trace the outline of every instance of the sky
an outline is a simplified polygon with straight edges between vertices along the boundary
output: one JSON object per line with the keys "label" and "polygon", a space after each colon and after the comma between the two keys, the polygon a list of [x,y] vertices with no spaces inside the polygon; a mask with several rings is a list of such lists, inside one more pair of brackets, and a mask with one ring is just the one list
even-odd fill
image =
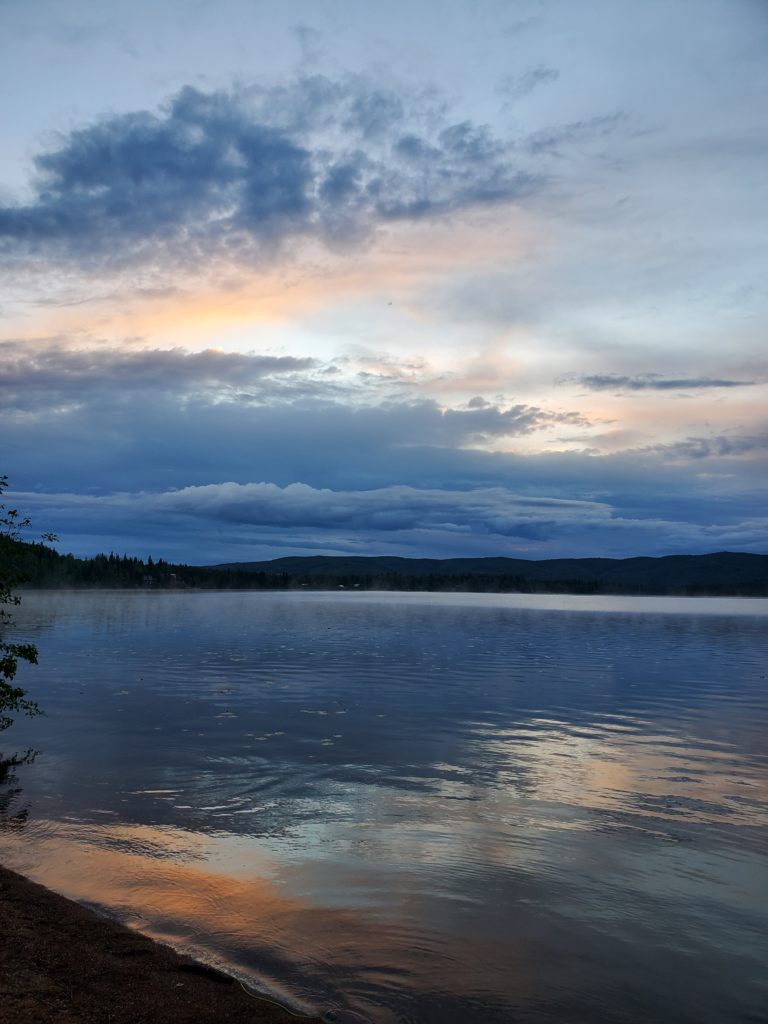
{"label": "sky", "polygon": [[0,472],[9,476],[7,502],[79,557],[107,551],[203,564],[316,553],[407,556],[623,557],[730,550],[768,552],[768,348],[768,122],[768,2],[759,0],[393,0],[389,3],[234,0],[0,0]]}

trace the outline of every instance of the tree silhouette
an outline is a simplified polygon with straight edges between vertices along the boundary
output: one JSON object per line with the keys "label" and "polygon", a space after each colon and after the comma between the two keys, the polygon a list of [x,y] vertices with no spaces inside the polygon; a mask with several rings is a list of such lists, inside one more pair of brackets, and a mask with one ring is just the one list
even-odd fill
{"label": "tree silhouette", "polygon": [[[4,607],[0,607],[0,732],[6,729],[14,722],[8,712],[33,716],[43,713],[35,702],[26,699],[26,690],[12,685],[20,660],[33,664],[38,663],[38,652],[33,644],[19,644],[8,642],[5,633],[14,625],[11,614]],[[20,604],[20,597],[13,593],[13,589],[30,578],[17,563],[18,541],[22,531],[30,526],[30,519],[21,517],[16,509],[6,509],[4,504],[0,504],[0,606]],[[0,496],[8,487],[8,478],[4,474],[0,479]],[[45,534],[42,539],[50,541],[57,540],[54,534]]]}

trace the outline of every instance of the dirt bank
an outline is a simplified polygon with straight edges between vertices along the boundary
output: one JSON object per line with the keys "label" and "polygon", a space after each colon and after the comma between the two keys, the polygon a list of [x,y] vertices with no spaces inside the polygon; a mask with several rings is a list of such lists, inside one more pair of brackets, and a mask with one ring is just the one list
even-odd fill
{"label": "dirt bank", "polygon": [[269,1003],[253,999],[234,981],[36,884],[0,866],[0,1024],[210,1024],[310,1024],[322,1018],[298,1018]]}

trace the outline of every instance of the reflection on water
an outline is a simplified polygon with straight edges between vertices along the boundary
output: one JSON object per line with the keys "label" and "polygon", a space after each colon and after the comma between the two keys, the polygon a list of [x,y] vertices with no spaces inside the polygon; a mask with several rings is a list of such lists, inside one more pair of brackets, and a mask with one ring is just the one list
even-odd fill
{"label": "reflection on water", "polygon": [[133,925],[224,966],[302,1006],[336,1010],[340,1020],[450,1024],[457,1021],[730,1022],[766,1020],[765,959],[768,928],[768,701],[766,693],[768,602],[445,595],[103,594],[25,595],[19,629],[40,646],[42,664],[21,679],[48,713],[45,719],[19,721],[2,740],[43,749],[35,764],[16,769],[30,814],[24,828],[0,832],[0,861],[75,898],[107,909]]}
{"label": "reflection on water", "polygon": [[4,758],[0,756],[0,831],[20,831],[26,823],[28,816],[28,808],[19,808],[22,791],[17,785],[17,769],[34,762],[37,753],[31,749],[22,755],[15,755]]}

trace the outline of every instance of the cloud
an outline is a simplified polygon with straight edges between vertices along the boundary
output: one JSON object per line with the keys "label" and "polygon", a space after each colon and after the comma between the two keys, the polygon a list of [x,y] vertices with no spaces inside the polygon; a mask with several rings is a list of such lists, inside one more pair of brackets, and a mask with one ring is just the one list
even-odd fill
{"label": "cloud", "polygon": [[372,374],[364,370],[331,380],[325,367],[316,359],[211,350],[193,353],[178,347],[170,349],[70,349],[63,343],[44,343],[35,347],[19,342],[0,343],[0,395],[5,409],[48,410],[53,402],[80,402],[113,392],[110,402],[123,401],[130,392],[166,393],[166,400],[183,402],[193,395],[209,401],[254,402],[315,400],[329,403],[342,398],[362,410],[366,406],[373,411],[378,404],[384,417],[399,424],[400,442],[451,445],[485,444],[494,439],[527,435],[551,425],[588,426],[590,421],[577,412],[551,412],[533,405],[517,404],[503,409],[482,399],[470,401],[468,409],[442,409],[433,399],[376,399],[394,388],[401,393],[403,382],[399,375]]}
{"label": "cloud", "polygon": [[310,531],[322,545],[322,534],[370,535],[420,531],[442,534],[475,534],[527,540],[543,540],[555,533],[581,528],[603,526],[611,522],[611,508],[605,503],[515,495],[502,488],[486,488],[467,491],[418,489],[407,485],[360,491],[336,491],[295,483],[281,488],[271,483],[227,483],[186,488],[161,494],[119,493],[102,496],[67,494],[13,494],[14,501],[26,508],[48,509],[68,525],[75,519],[80,525],[130,519],[149,523],[174,522],[183,517],[214,524],[282,531]]}
{"label": "cloud", "polygon": [[186,488],[160,494],[115,494],[103,496],[74,495],[14,494],[14,500],[26,507],[54,509],[65,521],[79,520],[105,523],[115,519],[143,517],[151,522],[187,517],[208,522],[282,531],[311,531],[319,545],[325,532],[353,535],[424,531],[446,534],[477,534],[524,540],[545,540],[553,534],[611,524],[611,508],[605,503],[515,495],[502,488],[487,488],[468,491],[419,489],[408,486],[394,486],[364,491],[336,491],[295,483],[282,488],[270,483],[239,484],[231,482]]}
{"label": "cloud", "polygon": [[758,381],[742,381],[703,377],[697,378],[669,378],[656,374],[645,374],[632,377],[613,374],[602,374],[583,376],[569,374],[557,378],[555,384],[572,384],[598,391],[603,390],[686,390],[716,388],[727,388],[753,386],[758,385]]}
{"label": "cloud", "polygon": [[69,494],[13,494],[13,500],[44,527],[55,521],[67,544],[72,533],[89,536],[94,528],[103,536],[145,536],[156,552],[165,538],[170,546],[162,553],[168,558],[181,540],[201,544],[213,559],[239,550],[241,558],[264,554],[268,557],[291,551],[426,554],[497,554],[527,552],[529,556],[555,556],[567,544],[571,552],[623,556],[636,553],[639,546],[650,550],[707,551],[729,547],[768,547],[768,519],[760,516],[724,524],[679,522],[654,517],[640,518],[621,515],[607,502],[561,499],[515,494],[501,487],[468,490],[431,490],[402,486],[356,491],[336,491],[295,483],[282,488],[270,483],[227,483],[184,488],[159,494],[123,493],[100,496]]}
{"label": "cloud", "polygon": [[621,112],[609,115],[597,116],[589,119],[555,127],[549,127],[530,134],[526,141],[526,148],[529,153],[537,155],[545,154],[559,156],[563,147],[574,144],[584,145],[592,142],[606,139],[615,133],[621,125],[627,121],[627,116]]}
{"label": "cloud", "polygon": [[188,85],[175,95],[160,114],[138,111],[108,117],[60,137],[58,147],[34,157],[36,198],[31,204],[0,207],[0,250],[6,257],[27,254],[118,264],[167,249],[186,262],[215,250],[228,259],[250,256],[301,238],[316,238],[332,246],[362,240],[378,225],[399,218],[415,219],[517,198],[534,188],[534,178],[511,165],[509,144],[495,137],[488,128],[465,121],[423,133],[423,104],[419,98],[377,88],[363,78],[351,77],[337,83],[317,75],[295,83],[291,88],[204,93]]}
{"label": "cloud", "polygon": [[554,69],[541,66],[527,70],[522,76],[506,75],[497,83],[496,92],[507,97],[513,101],[524,98],[541,85],[554,82],[559,78],[559,72]]}
{"label": "cloud", "polygon": [[446,409],[442,415],[442,425],[447,437],[451,437],[455,443],[483,443],[488,439],[526,435],[555,423],[573,425],[588,426],[589,422],[583,415],[575,412],[563,413],[551,413],[534,406],[516,405],[504,410],[495,405],[487,404],[479,409],[472,399],[467,410]]}
{"label": "cloud", "polygon": [[[334,395],[318,368],[297,369],[262,356],[233,353],[188,353],[172,351],[101,354],[48,352],[27,378],[14,380],[15,405],[0,399],[0,422],[6,470],[16,490],[52,492],[43,514],[33,517],[36,529],[56,532],[81,554],[112,548],[168,553],[186,561],[257,557],[300,549],[449,555],[527,552],[529,557],[658,554],[719,548],[767,549],[768,536],[754,525],[764,517],[764,485],[768,443],[759,430],[725,432],[600,456],[561,451],[522,453],[538,435],[548,444],[542,428],[578,421],[578,414],[519,404],[503,407],[488,403],[447,410],[431,400],[381,400],[370,385],[358,386],[353,373]],[[197,489],[232,481],[241,487],[254,480],[269,481],[281,492],[297,480],[325,497],[264,494],[255,505],[265,525],[238,520],[249,498]],[[508,495],[535,500],[537,511],[514,504]],[[187,492],[187,499],[155,500],[158,495]],[[113,494],[124,490],[147,497],[119,500]],[[55,505],[62,491],[80,491],[64,504]],[[314,509],[316,525],[302,525],[301,516]],[[219,509],[209,521],[201,517],[205,507]],[[466,494],[482,492],[471,508]],[[567,504],[543,507],[554,498]],[[505,498],[482,497],[500,491]]]}
{"label": "cloud", "polygon": [[268,378],[289,375],[314,368],[318,362],[311,358],[280,357],[209,349],[193,353],[180,348],[131,350],[119,349],[72,350],[55,344],[33,350],[18,342],[0,343],[0,395],[7,406],[37,397],[44,402],[51,394],[81,397],[86,393],[106,389],[189,392],[225,387],[237,393]]}
{"label": "cloud", "polygon": [[731,436],[719,435],[710,438],[696,437],[688,437],[683,441],[649,446],[639,451],[659,454],[677,459],[694,460],[712,457],[738,456],[768,450],[768,435],[756,436]]}
{"label": "cloud", "polygon": [[[704,504],[726,494],[743,511],[764,477],[758,464],[766,451],[747,438],[761,436],[761,430],[735,432],[641,449],[633,436],[633,450],[593,458],[577,452],[548,452],[535,457],[489,450],[516,444],[494,444],[494,437],[536,438],[540,427],[555,426],[561,435],[571,429],[564,421],[578,416],[524,405],[443,410],[435,401],[381,400],[372,387],[356,387],[355,378],[337,384],[312,369],[263,377],[248,387],[159,377],[157,387],[121,387],[115,365],[99,368],[109,383],[94,387],[86,374],[80,379],[64,365],[64,373],[13,382],[15,394],[0,401],[0,431],[4,444],[4,466],[15,486],[27,490],[42,481],[46,489],[157,490],[225,480],[267,479],[283,485],[295,480],[347,490],[401,483],[433,488],[494,485],[563,497],[604,497],[634,507],[642,505],[696,519]],[[709,469],[737,474],[737,479],[703,493],[693,474]]]}
{"label": "cloud", "polygon": [[394,531],[423,529],[473,533],[490,533],[521,538],[540,537],[555,528],[565,528],[574,521],[604,522],[611,515],[608,506],[599,503],[517,496],[499,488],[468,491],[421,490],[408,486],[397,486],[367,491],[343,492],[315,488],[299,483],[282,488],[266,483],[242,485],[228,483],[187,489],[149,499],[153,507],[206,519],[225,520],[256,526],[313,528],[317,529]]}

